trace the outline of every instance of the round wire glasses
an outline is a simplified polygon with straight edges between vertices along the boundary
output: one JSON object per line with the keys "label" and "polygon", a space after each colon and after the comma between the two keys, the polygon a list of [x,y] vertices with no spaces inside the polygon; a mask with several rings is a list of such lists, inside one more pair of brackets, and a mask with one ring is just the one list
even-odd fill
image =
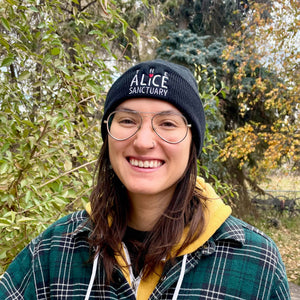
{"label": "round wire glasses", "polygon": [[157,113],[149,112],[141,112],[129,110],[116,110],[109,114],[108,118],[104,122],[107,126],[107,130],[109,135],[116,140],[123,141],[128,139],[135,135],[142,126],[143,119],[142,115],[153,115],[151,119],[151,125],[153,130],[160,138],[168,143],[172,144],[176,144],[182,142],[186,137],[188,133],[188,129],[192,126],[188,124],[187,119],[181,114],[174,112],[165,111]]}

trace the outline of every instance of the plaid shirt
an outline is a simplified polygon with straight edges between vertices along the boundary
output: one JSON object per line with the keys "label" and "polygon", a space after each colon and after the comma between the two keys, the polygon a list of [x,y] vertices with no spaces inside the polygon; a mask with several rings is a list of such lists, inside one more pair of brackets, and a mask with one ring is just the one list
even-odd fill
{"label": "plaid shirt", "polygon": [[[178,297],[180,299],[290,299],[289,289],[285,269],[278,251],[273,241],[258,230],[247,224],[233,217],[229,217],[208,242],[196,251],[188,255],[185,274]],[[0,282],[0,299],[24,299],[28,300],[39,299],[84,299],[92,272],[92,263],[89,264],[90,250],[87,238],[92,229],[86,211],[79,211],[61,219],[52,225],[43,233],[29,244],[15,259],[9,267]],[[133,291],[120,270],[116,268],[113,274],[116,283],[106,287],[104,281],[105,276],[103,266],[100,258],[95,281],[89,299],[135,299]],[[159,282],[149,299],[171,299],[180,273],[182,257],[178,257],[175,265],[171,266],[166,263],[164,271]]]}

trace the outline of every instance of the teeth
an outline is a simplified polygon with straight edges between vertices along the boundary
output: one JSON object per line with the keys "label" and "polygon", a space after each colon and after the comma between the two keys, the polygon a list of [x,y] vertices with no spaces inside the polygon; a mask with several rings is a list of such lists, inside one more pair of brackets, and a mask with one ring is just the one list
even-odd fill
{"label": "teeth", "polygon": [[162,163],[161,161],[153,160],[148,161],[150,160],[143,161],[134,159],[130,159],[130,164],[134,166],[137,166],[141,168],[156,168],[162,165]]}

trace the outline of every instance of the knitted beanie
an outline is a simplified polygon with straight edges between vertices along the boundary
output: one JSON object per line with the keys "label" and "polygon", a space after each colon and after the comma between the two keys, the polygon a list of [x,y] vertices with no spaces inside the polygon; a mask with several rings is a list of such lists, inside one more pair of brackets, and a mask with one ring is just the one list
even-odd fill
{"label": "knitted beanie", "polygon": [[205,118],[203,106],[200,98],[196,81],[191,71],[183,66],[162,60],[153,60],[140,63],[130,68],[115,81],[108,92],[104,108],[104,113],[101,126],[101,132],[103,140],[106,138],[107,132],[104,122],[108,116],[119,104],[128,99],[137,98],[153,98],[163,100],[172,104],[187,118],[188,123],[192,124],[191,128],[198,155],[199,156],[201,152],[203,144],[205,131]]}

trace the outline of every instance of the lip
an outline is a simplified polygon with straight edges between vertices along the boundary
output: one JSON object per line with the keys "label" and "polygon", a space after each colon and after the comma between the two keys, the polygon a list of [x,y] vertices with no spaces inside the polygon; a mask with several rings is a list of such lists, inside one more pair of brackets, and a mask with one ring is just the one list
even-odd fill
{"label": "lip", "polygon": [[133,168],[137,168],[140,170],[152,170],[160,168],[165,162],[163,160],[155,158],[147,158],[133,157],[131,156],[126,158],[128,162]]}

